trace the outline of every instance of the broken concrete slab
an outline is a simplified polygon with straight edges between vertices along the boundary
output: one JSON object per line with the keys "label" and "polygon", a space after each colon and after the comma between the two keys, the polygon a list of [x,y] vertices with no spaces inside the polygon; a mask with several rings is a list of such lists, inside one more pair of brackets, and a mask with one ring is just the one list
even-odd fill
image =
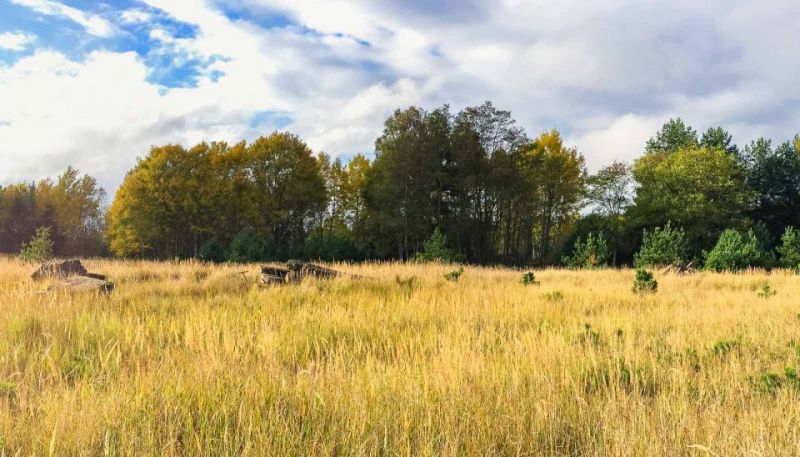
{"label": "broken concrete slab", "polygon": [[47,290],[50,291],[57,291],[61,290],[78,292],[85,291],[94,291],[107,294],[114,290],[114,284],[108,281],[86,276],[75,276],[56,282],[50,285]]}
{"label": "broken concrete slab", "polygon": [[39,281],[51,279],[61,280],[50,285],[46,291],[64,290],[79,291],[91,291],[93,290],[105,293],[109,293],[114,289],[114,284],[108,281],[106,275],[88,272],[78,259],[63,260],[51,261],[40,265],[32,275],[32,279]]}
{"label": "broken concrete slab", "polygon": [[52,261],[41,264],[31,276],[33,279],[38,281],[53,278],[67,278],[73,276],[84,276],[88,273],[79,260],[75,259],[68,260],[64,260]]}
{"label": "broken concrete slab", "polygon": [[296,283],[301,281],[305,278],[326,279],[330,279],[344,275],[344,273],[311,263],[297,260],[289,260],[286,268],[270,266],[262,266],[260,283],[263,285],[272,285],[279,284]]}
{"label": "broken concrete slab", "polygon": [[290,260],[286,263],[289,270],[300,273],[301,277],[310,276],[322,279],[334,278],[343,274],[335,270],[324,267],[311,263],[295,260]]}

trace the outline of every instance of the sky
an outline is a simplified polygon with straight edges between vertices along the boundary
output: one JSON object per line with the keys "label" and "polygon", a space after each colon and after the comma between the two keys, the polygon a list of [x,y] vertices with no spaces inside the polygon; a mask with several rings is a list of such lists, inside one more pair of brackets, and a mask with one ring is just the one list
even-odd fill
{"label": "sky", "polygon": [[720,125],[728,129],[740,146],[762,135],[782,143],[800,131],[800,1],[794,0],[439,0],[114,0],[0,0],[0,185],[57,175],[70,164],[93,176],[112,194],[138,157],[145,157],[151,145],[250,140],[276,130],[296,132],[315,150],[346,158],[358,153],[371,154],[385,118],[396,109],[414,105],[429,109],[448,103],[453,111],[489,100],[512,115],[531,137],[556,127],[585,157],[590,172],[616,160],[631,161],[641,154],[645,143],[668,118],[679,116],[699,130]]}

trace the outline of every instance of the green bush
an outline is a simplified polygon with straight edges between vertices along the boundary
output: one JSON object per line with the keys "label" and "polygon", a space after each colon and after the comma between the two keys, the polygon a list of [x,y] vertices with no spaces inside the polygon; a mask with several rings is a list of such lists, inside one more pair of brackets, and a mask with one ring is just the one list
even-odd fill
{"label": "green bush", "polygon": [[764,267],[768,258],[754,232],[751,230],[744,236],[736,230],[728,229],[721,234],[716,245],[707,256],[706,260],[705,269],[719,272],[726,271],[736,271],[753,267]]}
{"label": "green bush", "polygon": [[460,278],[464,271],[464,267],[460,267],[458,270],[454,270],[444,275],[444,278],[448,281],[457,282]]}
{"label": "green bush", "polygon": [[636,270],[636,275],[633,286],[633,293],[653,293],[657,291],[657,282],[654,278],[652,273],[643,268],[640,268]]}
{"label": "green bush", "polygon": [[266,245],[262,237],[250,230],[245,230],[236,235],[229,246],[227,259],[235,263],[244,263],[261,261],[265,259]]}
{"label": "green bush", "polygon": [[575,243],[572,256],[567,256],[562,259],[563,264],[570,268],[600,268],[607,265],[610,255],[608,244],[602,233],[600,233],[596,236],[590,231],[585,242],[579,237]]}
{"label": "green bush", "polygon": [[780,263],[783,267],[792,269],[800,272],[800,231],[799,231],[793,227],[787,227],[781,238],[781,245],[776,249],[780,255]]}
{"label": "green bush", "polygon": [[521,281],[523,285],[539,285],[539,281],[537,280],[533,271],[528,271],[522,275],[522,277]]}
{"label": "green bush", "polygon": [[53,244],[50,233],[50,227],[41,227],[36,230],[34,237],[28,243],[24,243],[21,247],[19,254],[20,259],[25,262],[34,263],[41,263],[52,258],[53,252]]}
{"label": "green bush", "polygon": [[669,221],[663,228],[655,228],[651,233],[644,229],[642,245],[639,251],[634,257],[634,264],[637,268],[654,267],[661,267],[673,265],[684,265],[688,257],[688,249],[685,232],[682,228],[672,228]]}
{"label": "green bush", "polygon": [[777,291],[771,287],[767,281],[763,281],[760,286],[757,294],[759,297],[767,299],[777,294]]}
{"label": "green bush", "polygon": [[712,348],[714,355],[719,356],[724,356],[728,354],[734,350],[740,350],[742,343],[741,336],[739,336],[734,339],[720,339],[715,342]]}
{"label": "green bush", "polygon": [[776,395],[779,389],[790,388],[800,392],[800,379],[795,368],[786,366],[783,371],[783,376],[777,373],[771,372],[763,373],[760,377],[758,383],[758,388],[764,393],[772,395]]}
{"label": "green bush", "polygon": [[447,240],[445,235],[437,228],[436,228],[428,241],[423,244],[423,251],[416,254],[415,260],[421,262],[436,262],[451,263],[457,261],[457,257],[453,250],[447,247]]}
{"label": "green bush", "polygon": [[227,258],[227,254],[223,245],[214,238],[208,240],[201,245],[198,252],[199,259],[204,261],[217,263],[224,262]]}

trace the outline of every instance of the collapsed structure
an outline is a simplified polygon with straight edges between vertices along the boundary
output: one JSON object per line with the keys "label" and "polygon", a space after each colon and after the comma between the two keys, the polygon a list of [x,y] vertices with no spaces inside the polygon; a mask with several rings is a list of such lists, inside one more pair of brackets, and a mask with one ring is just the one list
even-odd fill
{"label": "collapsed structure", "polygon": [[288,260],[286,268],[269,266],[262,266],[261,271],[260,283],[263,285],[276,285],[301,282],[304,278],[331,279],[344,274],[340,272],[314,264],[296,260]]}
{"label": "collapsed structure", "polygon": [[70,259],[68,260],[62,260],[52,261],[41,264],[31,276],[32,280],[39,281],[51,279],[56,279],[57,281],[49,285],[48,291],[64,290],[77,291],[96,291],[104,293],[110,293],[114,288],[114,284],[106,279],[106,275],[88,272],[78,259]]}
{"label": "collapsed structure", "polygon": [[[52,261],[41,264],[31,276],[34,281],[55,280],[48,286],[47,291],[65,290],[72,291],[96,291],[109,294],[114,288],[114,283],[108,281],[105,275],[88,272],[78,259],[74,259],[66,260]],[[301,282],[304,278],[325,279],[333,279],[347,274],[335,270],[311,263],[295,260],[290,260],[286,263],[286,267],[262,266],[259,284],[264,285],[283,285]],[[359,278],[355,275],[346,275],[353,278]]]}

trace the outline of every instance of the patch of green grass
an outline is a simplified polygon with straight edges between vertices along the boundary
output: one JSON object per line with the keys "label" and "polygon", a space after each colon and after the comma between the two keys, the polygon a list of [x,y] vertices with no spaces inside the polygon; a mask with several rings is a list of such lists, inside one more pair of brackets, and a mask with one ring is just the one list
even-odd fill
{"label": "patch of green grass", "polygon": [[717,356],[724,356],[735,350],[738,350],[741,346],[741,337],[738,337],[734,339],[723,339],[717,340],[714,344],[712,348],[712,352]]}
{"label": "patch of green grass", "polygon": [[795,368],[786,366],[788,367],[784,367],[783,373],[767,372],[760,375],[756,384],[758,389],[762,392],[774,396],[782,389],[788,388],[800,393],[800,378]]}
{"label": "patch of green grass", "polygon": [[447,281],[456,282],[458,281],[464,272],[464,268],[460,267],[458,270],[454,270],[444,275],[444,277]]}
{"label": "patch of green grass", "polygon": [[769,282],[763,281],[760,286],[757,295],[761,298],[767,299],[777,294],[777,291],[770,286]]}

